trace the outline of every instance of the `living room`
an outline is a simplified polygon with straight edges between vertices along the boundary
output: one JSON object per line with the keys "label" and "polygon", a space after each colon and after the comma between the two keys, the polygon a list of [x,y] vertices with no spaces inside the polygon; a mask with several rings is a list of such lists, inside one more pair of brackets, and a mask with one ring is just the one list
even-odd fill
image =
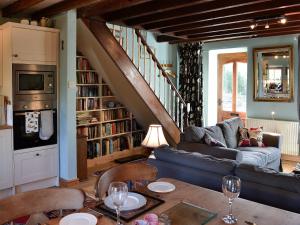
{"label": "living room", "polygon": [[[33,1],[16,0],[1,2],[0,33],[1,89],[1,133],[2,157],[0,165],[0,205],[8,203],[6,211],[0,211],[0,217],[11,212],[9,204],[18,203],[18,196],[29,199],[34,195],[42,207],[24,212],[4,221],[39,212],[46,204],[40,198],[52,195],[62,199],[50,188],[55,186],[66,187],[65,198],[68,203],[74,202],[67,197],[67,190],[75,188],[85,191],[85,204],[95,198],[98,202],[101,192],[101,182],[109,176],[110,182],[123,180],[128,175],[132,180],[146,176],[147,180],[154,181],[147,186],[144,196],[128,194],[142,205],[146,197],[147,203],[129,211],[134,214],[141,210],[141,214],[131,217],[123,210],[120,215],[124,224],[150,224],[148,216],[158,218],[162,224],[168,224],[172,220],[176,224],[197,223],[209,219],[209,224],[237,223],[232,214],[222,220],[223,216],[228,214],[224,179],[236,179],[237,191],[233,205],[233,213],[241,224],[299,224],[299,180],[297,163],[300,159],[298,139],[299,121],[298,66],[299,43],[298,16],[300,4],[296,1],[291,2],[266,0],[245,2],[239,1],[224,3],[217,1],[163,1],[159,3],[152,1],[87,1],[51,0]],[[177,206],[189,214],[198,207],[209,213],[204,218],[171,217]],[[25,224],[66,224],[54,218],[46,221],[44,215],[32,216],[26,223],[27,217],[14,222]],[[119,212],[113,212],[87,212],[98,217],[98,224],[114,224]],[[85,212],[93,208],[80,203],[72,208]],[[195,193],[196,198],[186,196],[186,192]],[[39,75],[39,80],[31,80],[33,74]],[[157,205],[147,210],[148,202]],[[288,216],[292,219],[286,222],[281,219]],[[189,204],[181,205],[174,198]],[[133,218],[139,218],[147,221],[134,221]],[[246,211],[247,206],[254,209],[250,212]],[[77,213],[72,213],[74,221]],[[151,175],[145,175],[147,170]]]}

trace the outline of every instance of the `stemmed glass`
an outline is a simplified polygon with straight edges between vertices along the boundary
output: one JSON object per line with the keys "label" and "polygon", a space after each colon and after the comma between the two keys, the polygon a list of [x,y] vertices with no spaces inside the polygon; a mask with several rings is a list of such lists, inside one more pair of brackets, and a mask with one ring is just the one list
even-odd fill
{"label": "stemmed glass", "polygon": [[229,176],[224,176],[222,182],[222,189],[225,196],[228,197],[229,201],[229,214],[223,217],[223,221],[227,224],[233,224],[237,222],[237,218],[234,217],[232,213],[232,206],[233,200],[239,196],[241,188],[241,179],[235,176],[227,175]]}
{"label": "stemmed glass", "polygon": [[120,208],[125,202],[127,198],[128,194],[128,188],[126,183],[122,182],[112,182],[109,186],[109,188],[108,193],[111,198],[112,202],[116,209],[117,219],[117,225],[122,225],[122,224],[120,220]]}

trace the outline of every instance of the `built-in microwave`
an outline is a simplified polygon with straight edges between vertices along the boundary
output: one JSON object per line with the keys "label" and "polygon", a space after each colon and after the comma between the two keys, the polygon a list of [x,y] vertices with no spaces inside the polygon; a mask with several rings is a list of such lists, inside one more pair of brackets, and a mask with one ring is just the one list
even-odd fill
{"label": "built-in microwave", "polygon": [[46,65],[37,65],[17,64],[13,64],[13,69],[14,95],[28,95],[55,94],[55,88],[56,66]]}

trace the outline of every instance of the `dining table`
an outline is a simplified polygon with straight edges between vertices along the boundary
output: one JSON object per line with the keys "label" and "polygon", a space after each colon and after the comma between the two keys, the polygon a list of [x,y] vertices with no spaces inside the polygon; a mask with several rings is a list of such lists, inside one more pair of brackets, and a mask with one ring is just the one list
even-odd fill
{"label": "dining table", "polygon": [[[152,193],[157,197],[163,199],[164,203],[145,213],[154,213],[158,215],[164,212],[182,201],[196,205],[218,215],[207,223],[209,225],[218,225],[225,224],[222,220],[223,216],[228,214],[228,198],[223,195],[222,193],[174,179],[168,178],[161,178],[157,180],[172,183],[176,187],[174,191],[167,193]],[[266,205],[240,198],[236,198],[233,203],[233,215],[238,219],[236,225],[300,225],[300,214],[284,210]],[[108,217],[103,215],[99,215],[97,225],[114,225],[117,223]],[[59,219],[53,219],[46,223],[49,225],[59,225]],[[129,222],[123,224],[133,224],[133,220]],[[145,215],[140,215],[139,219],[143,218]],[[88,209],[83,209],[84,211]]]}

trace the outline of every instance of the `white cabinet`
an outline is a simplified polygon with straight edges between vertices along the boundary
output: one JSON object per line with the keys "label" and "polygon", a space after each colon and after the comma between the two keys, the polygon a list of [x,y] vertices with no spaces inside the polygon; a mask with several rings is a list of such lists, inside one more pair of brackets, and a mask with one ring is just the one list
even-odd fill
{"label": "white cabinet", "polygon": [[56,64],[57,58],[57,53],[58,33],[44,31],[42,30],[36,30],[17,27],[12,27],[12,51],[13,63],[26,62],[34,61],[37,62],[46,62],[50,63],[52,62]]}
{"label": "white cabinet", "polygon": [[12,129],[3,129],[5,130],[0,130],[0,190],[6,189],[12,187],[13,187],[13,157],[12,136]]}
{"label": "white cabinet", "polygon": [[59,30],[52,28],[48,28],[36,26],[27,25],[16,23],[9,22],[2,25],[1,28],[4,32],[3,39],[3,43],[5,47],[3,53],[3,57],[7,59],[6,62],[8,64],[14,63],[25,64],[36,64],[53,65],[57,65],[58,57],[59,35]]}
{"label": "white cabinet", "polygon": [[48,147],[50,148],[45,148],[37,150],[22,152],[22,150],[15,151],[14,159],[15,171],[15,185],[19,185],[50,178],[58,176],[58,152],[57,147]]}

